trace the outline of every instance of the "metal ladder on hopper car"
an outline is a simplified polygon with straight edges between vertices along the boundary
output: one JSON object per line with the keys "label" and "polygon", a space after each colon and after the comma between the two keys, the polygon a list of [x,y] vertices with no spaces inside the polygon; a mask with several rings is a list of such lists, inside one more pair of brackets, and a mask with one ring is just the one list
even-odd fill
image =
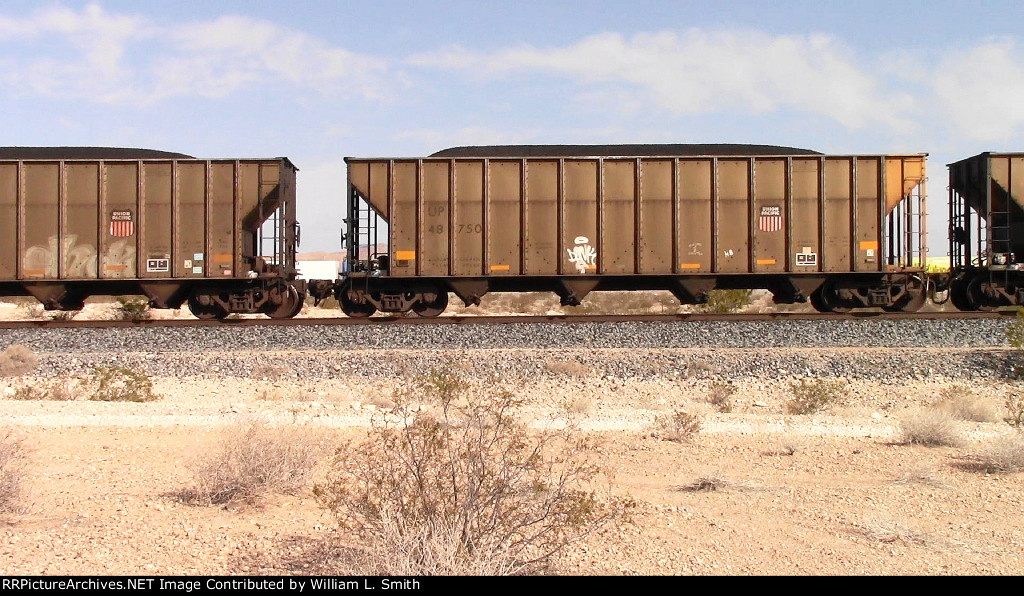
{"label": "metal ladder on hopper car", "polygon": [[[1011,228],[1010,211],[991,211],[989,214],[988,237],[989,255],[994,254],[1003,254],[1012,255]],[[1010,274],[1007,267],[1002,273],[1004,288],[1008,286]],[[993,263],[989,262],[990,271]],[[996,272],[990,273],[994,276]]]}
{"label": "metal ladder on hopper car", "polygon": [[[346,220],[347,224],[356,226],[352,235],[353,245],[348,248],[353,253],[352,264],[362,264],[367,272],[371,271],[371,265],[376,252],[378,237],[378,222],[379,218],[370,206],[367,200],[361,196],[352,189],[355,214],[355,221]],[[367,250],[365,259],[361,258],[361,250],[364,245]]]}
{"label": "metal ladder on hopper car", "polygon": [[927,248],[924,246],[925,222],[924,204],[922,195],[919,191],[905,196],[895,209],[894,217],[890,221],[886,235],[887,243],[889,247],[888,264],[906,267],[926,267]]}

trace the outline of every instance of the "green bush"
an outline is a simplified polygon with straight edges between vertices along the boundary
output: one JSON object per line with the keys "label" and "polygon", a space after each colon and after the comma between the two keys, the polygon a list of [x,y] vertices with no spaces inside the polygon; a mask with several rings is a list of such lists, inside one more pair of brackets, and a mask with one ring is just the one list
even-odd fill
{"label": "green bush", "polygon": [[140,297],[116,297],[118,305],[116,309],[116,313],[119,320],[132,321],[142,321],[150,318],[150,306],[148,300]]}
{"label": "green bush", "polygon": [[709,292],[708,302],[702,307],[706,312],[715,313],[728,313],[737,311],[750,304],[752,290],[746,289],[720,289]]}
{"label": "green bush", "polygon": [[841,400],[841,383],[819,379],[806,379],[802,378],[797,382],[792,384],[790,389],[793,396],[786,404],[786,411],[790,414],[811,414],[822,410],[831,405]]}
{"label": "green bush", "polygon": [[92,378],[93,391],[89,399],[95,401],[122,402],[146,402],[155,400],[160,397],[153,392],[153,384],[146,372],[125,367],[95,367]]}

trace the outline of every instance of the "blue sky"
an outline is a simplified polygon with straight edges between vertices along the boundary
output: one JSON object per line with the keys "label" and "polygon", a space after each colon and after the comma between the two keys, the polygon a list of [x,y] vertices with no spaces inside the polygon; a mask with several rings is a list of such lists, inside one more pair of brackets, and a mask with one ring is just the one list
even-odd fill
{"label": "blue sky", "polygon": [[4,145],[91,145],[148,147],[207,157],[289,156],[300,168],[299,195],[304,250],[336,250],[342,210],[345,156],[418,156],[460,144],[663,142],[727,142],[789,145],[833,153],[930,153],[931,254],[945,254],[945,163],[985,151],[1024,151],[1024,49],[1019,29],[1024,20],[1024,2],[873,1],[547,2],[366,1],[356,2],[0,2],[0,114]]}

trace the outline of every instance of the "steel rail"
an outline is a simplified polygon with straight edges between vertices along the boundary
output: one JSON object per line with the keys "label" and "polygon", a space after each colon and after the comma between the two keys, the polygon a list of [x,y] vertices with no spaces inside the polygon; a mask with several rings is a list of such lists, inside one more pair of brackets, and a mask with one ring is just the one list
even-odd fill
{"label": "steel rail", "polygon": [[873,320],[923,320],[1008,318],[1016,315],[1017,309],[982,312],[940,311],[908,313],[894,313],[870,310],[847,313],[715,313],[587,315],[509,315],[493,316],[459,315],[424,318],[413,316],[375,316],[367,318],[332,317],[322,318],[303,317],[290,319],[246,318],[229,318],[221,320],[178,319],[108,320],[30,320],[0,321],[0,329],[67,328],[199,327],[270,326],[399,325],[426,325],[523,324],[554,323],[575,324],[584,323],[717,321],[726,322],[774,321]]}

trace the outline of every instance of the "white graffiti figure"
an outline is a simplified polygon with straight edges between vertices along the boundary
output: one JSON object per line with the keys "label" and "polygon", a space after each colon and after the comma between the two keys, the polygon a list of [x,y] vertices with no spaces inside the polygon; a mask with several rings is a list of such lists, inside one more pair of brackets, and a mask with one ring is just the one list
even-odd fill
{"label": "white graffiti figure", "polygon": [[571,249],[567,249],[569,261],[574,264],[578,273],[586,273],[588,269],[596,269],[596,259],[597,253],[595,249],[589,245],[589,239],[583,236],[579,236],[574,239],[575,246]]}

